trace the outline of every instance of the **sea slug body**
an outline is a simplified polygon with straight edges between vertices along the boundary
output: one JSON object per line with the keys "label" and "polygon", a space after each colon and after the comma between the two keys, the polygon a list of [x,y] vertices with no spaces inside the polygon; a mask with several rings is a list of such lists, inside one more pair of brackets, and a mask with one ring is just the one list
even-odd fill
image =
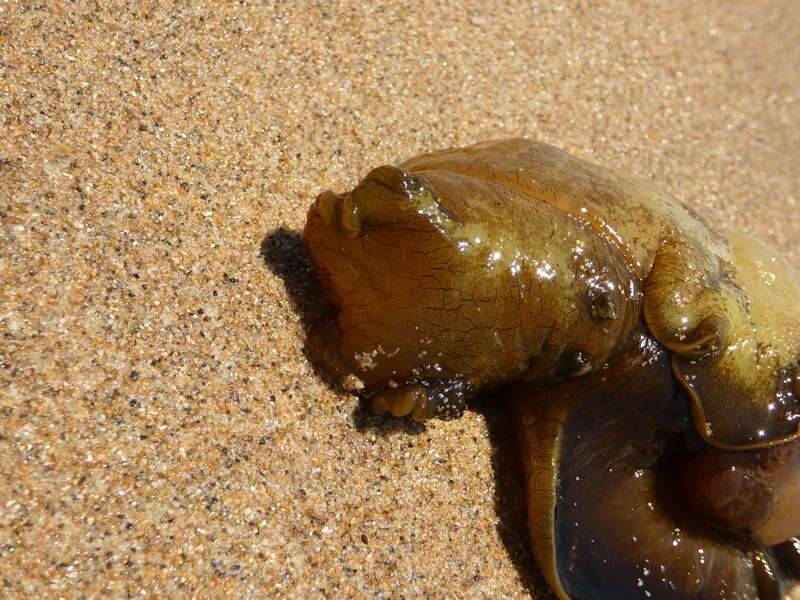
{"label": "sea slug body", "polygon": [[800,578],[800,326],[800,275],[773,250],[746,235],[716,233],[699,217],[648,183],[590,164],[547,145],[523,139],[511,139],[423,155],[400,164],[375,168],[349,193],[322,192],[311,207],[303,236],[313,266],[323,282],[328,310],[309,334],[308,353],[322,368],[367,398],[375,411],[419,419],[460,417],[470,396],[495,391],[515,417],[528,494],[529,524],[534,554],[544,575],[560,599],[781,599]]}

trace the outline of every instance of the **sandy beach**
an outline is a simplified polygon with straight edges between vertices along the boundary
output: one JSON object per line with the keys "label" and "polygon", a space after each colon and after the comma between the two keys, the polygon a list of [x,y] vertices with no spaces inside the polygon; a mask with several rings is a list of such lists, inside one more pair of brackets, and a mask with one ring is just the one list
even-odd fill
{"label": "sandy beach", "polygon": [[522,599],[551,597],[532,560],[524,524],[523,490],[506,417],[490,406],[421,429],[362,416],[357,398],[331,390],[313,370],[303,352],[305,327],[319,300],[299,238],[309,204],[322,189],[350,189],[370,168],[441,148],[512,136],[538,138],[585,159],[649,179],[708,219],[715,227],[749,232],[779,248],[800,268],[800,4],[796,0],[708,1],[488,2],[103,2],[0,2],[0,503],[0,598],[451,598]]}

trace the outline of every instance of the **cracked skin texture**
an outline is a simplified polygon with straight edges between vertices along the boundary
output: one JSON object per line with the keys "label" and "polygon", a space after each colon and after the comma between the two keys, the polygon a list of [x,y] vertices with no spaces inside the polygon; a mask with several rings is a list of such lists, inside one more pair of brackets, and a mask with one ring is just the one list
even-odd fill
{"label": "cracked skin texture", "polygon": [[[374,410],[419,419],[459,416],[468,397],[502,387],[517,418],[521,453],[528,483],[529,524],[537,561],[560,598],[639,598],[644,589],[657,598],[780,598],[800,574],[800,515],[793,508],[800,500],[800,456],[797,358],[800,354],[800,328],[795,321],[800,284],[797,273],[769,248],[743,235],[719,235],[678,202],[645,183],[584,162],[543,143],[513,139],[427,154],[398,165],[375,168],[349,193],[322,192],[309,211],[303,239],[325,290],[329,311],[309,333],[309,355],[330,375],[370,399]],[[587,508],[577,508],[586,497],[595,498]]]}

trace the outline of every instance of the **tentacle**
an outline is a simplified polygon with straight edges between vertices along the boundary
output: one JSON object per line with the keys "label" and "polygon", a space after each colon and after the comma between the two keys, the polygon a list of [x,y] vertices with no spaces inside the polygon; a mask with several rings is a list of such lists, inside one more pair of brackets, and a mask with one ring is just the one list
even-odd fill
{"label": "tentacle", "polygon": [[453,377],[455,378],[426,378],[420,379],[410,384],[382,390],[373,396],[370,403],[373,412],[378,413],[388,412],[397,417],[409,415],[416,421],[424,421],[435,417],[445,420],[453,419],[461,417],[465,411],[467,399],[472,395],[472,387],[466,378]]}

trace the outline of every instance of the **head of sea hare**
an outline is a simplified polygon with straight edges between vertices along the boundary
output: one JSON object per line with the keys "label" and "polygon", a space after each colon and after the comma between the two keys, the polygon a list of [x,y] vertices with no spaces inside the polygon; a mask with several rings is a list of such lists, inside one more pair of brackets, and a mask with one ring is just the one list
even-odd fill
{"label": "head of sea hare", "polygon": [[386,165],[373,170],[349,193],[322,192],[310,208],[303,236],[312,264],[322,281],[330,311],[310,332],[308,347],[313,360],[338,379],[367,392],[430,378],[466,378],[475,391],[518,379],[544,381],[585,374],[601,366],[630,333],[637,318],[633,298],[638,296],[622,259],[605,242],[567,214],[514,190],[481,179],[434,171],[411,173]]}

